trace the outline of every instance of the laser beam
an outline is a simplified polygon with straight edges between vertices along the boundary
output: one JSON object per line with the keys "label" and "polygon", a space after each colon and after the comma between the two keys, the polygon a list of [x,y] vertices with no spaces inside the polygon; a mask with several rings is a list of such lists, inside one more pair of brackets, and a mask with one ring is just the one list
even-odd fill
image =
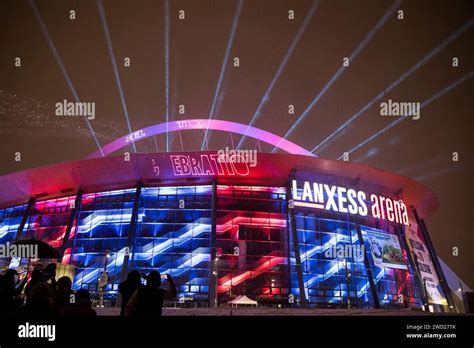
{"label": "laser beam", "polygon": [[452,42],[474,24],[474,20],[472,20],[463,25],[462,27],[452,34],[439,45],[425,56],[397,79],[376,96],[367,104],[354,114],[338,128],[320,143],[311,150],[313,153],[334,138],[334,136],[345,129],[360,116],[368,110],[372,105],[378,101],[402,82],[410,76],[434,56]]}
{"label": "laser beam", "polygon": [[[293,124],[283,137],[283,139],[287,139],[296,129],[303,120],[307,117],[309,113],[322,97],[332,86],[337,80],[345,71],[348,67],[341,65],[334,75],[330,79],[319,93],[311,102],[303,112]],[[370,31],[358,45],[349,57],[349,61],[352,62],[368,44],[379,30],[384,26],[391,16],[399,7],[401,3],[401,0],[397,0],[386,12],[384,15]],[[276,152],[277,147],[273,148],[272,153]]]}
{"label": "laser beam", "polygon": [[[165,114],[166,122],[168,125],[169,119],[169,60],[169,34],[170,30],[169,17],[169,0],[164,0],[164,37],[165,55],[164,59],[165,65]],[[167,130],[166,135],[166,150],[168,153],[170,149],[169,138],[169,133]]]}
{"label": "laser beam", "polygon": [[359,163],[368,159],[382,152],[383,149],[397,145],[400,141],[400,137],[396,136],[394,137],[393,137],[384,144],[379,147],[373,147],[368,150],[364,155],[355,159],[351,160],[351,162],[355,162]]}
{"label": "laser beam", "polygon": [[[420,106],[420,111],[424,107],[430,104],[434,101],[450,91],[455,88],[460,84],[470,78],[474,76],[474,70],[469,73],[465,75],[451,84],[436,93],[428,99],[423,102]],[[409,117],[401,117],[396,120],[392,122],[382,129],[375,133],[371,136],[345,153],[350,154],[379,136],[385,132],[398,124],[404,120]],[[338,160],[342,159],[344,155],[341,155]]]}
{"label": "laser beam", "polygon": [[[236,11],[234,16],[230,34],[225,53],[224,58],[214,96],[209,115],[209,120],[213,119],[215,111],[216,104],[219,96],[221,85],[224,78],[228,60],[237,28],[242,10],[244,0],[239,0],[238,2]],[[209,134],[209,129],[206,128],[205,132],[201,146],[201,150],[204,150],[205,144],[209,142],[210,134]]]}
{"label": "laser beam", "polygon": [[[117,66],[115,58],[111,39],[110,34],[107,23],[104,9],[103,5],[102,0],[97,0],[97,4],[99,12],[101,23],[103,28],[108,50],[112,63],[113,71],[120,97],[121,101],[122,108],[125,116],[129,133],[130,135],[132,132],[132,128],[130,122],[128,111],[126,104],[125,99]],[[131,136],[132,145],[134,152],[136,152],[135,140]]]}
{"label": "laser beam", "polygon": [[416,172],[421,170],[425,170],[429,167],[439,163],[439,162],[443,162],[443,160],[447,160],[447,154],[445,153],[440,153],[435,157],[427,161],[423,162],[418,162],[413,165],[403,168],[394,171],[397,173],[403,175],[407,175],[407,173],[412,172]]}
{"label": "laser beam", "polygon": [[[51,37],[34,1],[35,0],[29,0],[29,4],[32,9],[41,29],[42,32],[47,42],[64,77],[72,94],[77,102],[80,102],[80,99],[71,80],[62,61]],[[95,133],[91,124],[88,118],[84,116],[84,119],[98,148],[101,155],[105,158],[105,155]]]}
{"label": "laser beam", "polygon": [[457,172],[463,168],[462,164],[461,166],[456,166],[439,170],[435,172],[431,172],[425,175],[414,178],[417,181],[424,181],[448,174],[455,173],[453,172]]}
{"label": "laser beam", "polygon": [[[306,29],[310,21],[319,6],[320,0],[314,1],[301,26],[292,42],[287,51],[274,76],[267,88],[254,114],[253,115],[249,124],[249,129],[257,121],[260,115],[261,110],[268,101],[270,97],[271,92],[276,82],[279,78],[283,71],[288,61]],[[240,149],[244,142],[246,138],[247,134],[247,130],[237,145],[237,149]]]}

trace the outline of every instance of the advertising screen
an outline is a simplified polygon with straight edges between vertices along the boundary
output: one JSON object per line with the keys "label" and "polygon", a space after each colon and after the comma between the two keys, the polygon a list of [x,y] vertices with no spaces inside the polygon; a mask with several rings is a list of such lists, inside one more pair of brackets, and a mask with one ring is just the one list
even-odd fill
{"label": "advertising screen", "polygon": [[420,276],[424,282],[426,291],[428,295],[430,303],[446,305],[447,303],[440,286],[438,277],[437,277],[434,266],[427,247],[422,237],[415,219],[410,217],[410,223],[406,231],[406,237],[412,254],[414,254]]}
{"label": "advertising screen", "polygon": [[404,257],[397,236],[393,235],[376,232],[369,230],[365,230],[366,235],[375,266],[380,267],[384,267],[400,269],[407,269]]}

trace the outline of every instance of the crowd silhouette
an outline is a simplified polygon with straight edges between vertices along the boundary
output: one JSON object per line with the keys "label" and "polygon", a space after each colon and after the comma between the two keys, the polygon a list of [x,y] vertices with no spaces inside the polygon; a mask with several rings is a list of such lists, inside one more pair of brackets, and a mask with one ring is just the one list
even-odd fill
{"label": "crowd silhouette", "polygon": [[[31,272],[28,282],[26,277],[21,281],[17,271],[13,269],[7,270],[5,274],[0,277],[0,313],[11,313],[20,318],[34,318],[45,319],[63,317],[93,317],[98,315],[92,306],[91,295],[87,289],[79,289],[75,293],[72,289],[72,280],[66,276],[60,277],[56,282],[56,265],[52,263],[43,270],[36,269]],[[173,278],[169,275],[162,275],[156,271],[151,271],[147,275],[141,274],[136,270],[132,270],[127,276],[126,280],[120,283],[118,288],[122,300],[120,316],[136,319],[150,319],[162,315],[163,304],[165,300],[171,300],[176,298],[176,288]],[[169,290],[161,288],[162,279],[167,279]]]}
{"label": "crowd silhouette", "polygon": [[30,279],[27,283],[27,276],[20,282],[18,271],[11,269],[7,270],[3,276],[0,276],[0,312],[7,313],[13,313],[17,318],[22,319],[36,318],[41,319],[51,319],[63,316],[96,316],[97,314],[93,308],[90,299],[90,293],[84,289],[78,290],[76,294],[72,289],[72,283],[70,278],[66,276],[60,277],[56,282],[56,264],[50,263],[44,270],[36,269],[31,272]]}
{"label": "crowd silhouette", "polygon": [[[161,289],[162,278],[160,273],[156,271],[150,271],[147,276],[142,276],[146,281],[146,285],[139,285],[125,304],[125,316],[140,319],[150,319],[157,316],[162,316],[163,300],[171,300],[176,298],[176,287],[173,278],[169,275],[165,276],[169,283],[170,290]],[[127,280],[121,284],[126,283],[127,290],[132,289],[127,287]],[[130,295],[129,291],[126,296]]]}

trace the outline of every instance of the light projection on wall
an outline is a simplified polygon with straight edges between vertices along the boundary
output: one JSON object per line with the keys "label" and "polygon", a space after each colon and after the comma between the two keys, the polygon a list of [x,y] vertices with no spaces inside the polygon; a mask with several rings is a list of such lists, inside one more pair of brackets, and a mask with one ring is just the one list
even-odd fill
{"label": "light projection on wall", "polygon": [[[209,298],[211,263],[212,185],[142,187],[137,201],[137,188],[82,194],[79,205],[71,217],[76,196],[34,202],[20,239],[39,239],[59,250],[64,247],[62,262],[76,266],[73,289],[86,288],[95,293],[101,272],[108,271],[109,281],[105,289],[107,298],[115,299],[125,259],[128,253],[128,270],[136,269],[142,274],[153,270],[172,275],[178,287],[178,295],[207,305]],[[293,238],[288,225],[287,195],[285,187],[237,186],[217,185],[216,208],[216,290],[219,303],[224,303],[239,295],[246,295],[262,303],[292,305],[289,299],[294,296],[296,306],[302,297],[299,290]],[[379,261],[373,252],[374,235],[379,240],[398,241],[397,231],[398,225],[379,226],[379,220],[366,216],[366,225],[353,221],[360,217],[328,211],[316,213],[311,207],[295,207],[295,220],[300,252],[305,297],[310,305],[341,306],[374,307],[374,299],[363,257],[327,255],[331,248],[365,247],[379,302],[383,306],[395,305],[401,293],[408,303],[417,305],[421,303],[414,282],[413,270],[407,264],[406,251],[400,243],[396,243],[397,261]],[[14,240],[27,205],[22,205],[0,210],[0,237],[2,241]],[[138,203],[131,247],[126,244],[131,227],[135,201]],[[68,221],[72,221],[68,240],[64,241]],[[361,230],[363,246],[357,234],[357,225]],[[395,249],[386,247],[388,253]]]}

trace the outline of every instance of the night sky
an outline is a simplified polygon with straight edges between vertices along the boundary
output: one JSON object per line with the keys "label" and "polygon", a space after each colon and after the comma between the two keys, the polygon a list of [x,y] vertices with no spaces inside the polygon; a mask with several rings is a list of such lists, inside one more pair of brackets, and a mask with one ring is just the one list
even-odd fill
{"label": "night sky", "polygon": [[[425,103],[419,121],[407,118],[349,154],[350,160],[409,176],[425,184],[439,196],[440,208],[426,221],[438,255],[469,285],[474,288],[474,241],[472,227],[473,129],[474,1],[428,1],[406,0],[396,7],[397,2],[388,0],[358,1],[326,0],[316,4],[307,0],[245,0],[237,22],[238,0],[171,0],[169,4],[169,120],[208,118],[215,99],[214,118],[248,124],[280,66],[281,70],[253,125],[282,136],[296,124],[288,139],[310,150],[314,148],[359,111],[353,122],[314,152],[321,157],[335,160],[398,118],[380,116],[380,103],[388,100]],[[63,100],[76,101],[47,39],[48,35],[80,100],[96,104],[96,118],[90,121],[99,143],[103,145],[129,132],[97,1],[84,0],[39,0],[35,1],[1,0],[0,5],[0,174],[66,161],[82,159],[98,148],[83,117],[56,117],[54,104]],[[131,129],[135,130],[166,121],[165,6],[162,0],[103,0],[103,8]],[[200,150],[203,137],[202,131],[182,132],[182,144],[177,134],[170,135],[171,150]],[[165,151],[165,136],[143,140],[136,144],[138,152]],[[210,132],[210,150],[232,145],[229,133]],[[281,64],[313,5],[317,6],[285,64]],[[234,20],[235,32],[217,97],[216,91]],[[354,56],[338,76],[344,58],[356,52]],[[247,139],[244,148],[255,148],[255,140]],[[394,9],[380,26],[376,25],[395,4]],[[262,151],[270,152],[274,147],[261,143]],[[294,10],[295,20],[288,19],[288,10]],[[185,20],[179,20],[179,10],[185,10]],[[124,57],[130,57],[130,67],[124,67]],[[21,152],[21,162],[15,162],[15,152]],[[179,105],[185,105],[185,114],[178,114]],[[453,256],[452,247],[459,247],[459,256]],[[240,66],[233,67],[234,57],[239,57]],[[290,103],[295,109],[294,115],[287,112]],[[453,57],[458,57],[459,66],[453,67]],[[15,57],[21,58],[21,66],[15,66]],[[452,159],[454,151],[460,156],[456,163]],[[382,97],[368,104],[388,87]],[[75,19],[70,19],[70,9],[75,11]],[[398,19],[398,10],[403,10],[403,19]],[[399,84],[388,86],[403,77]],[[234,135],[236,144],[241,137]]]}

